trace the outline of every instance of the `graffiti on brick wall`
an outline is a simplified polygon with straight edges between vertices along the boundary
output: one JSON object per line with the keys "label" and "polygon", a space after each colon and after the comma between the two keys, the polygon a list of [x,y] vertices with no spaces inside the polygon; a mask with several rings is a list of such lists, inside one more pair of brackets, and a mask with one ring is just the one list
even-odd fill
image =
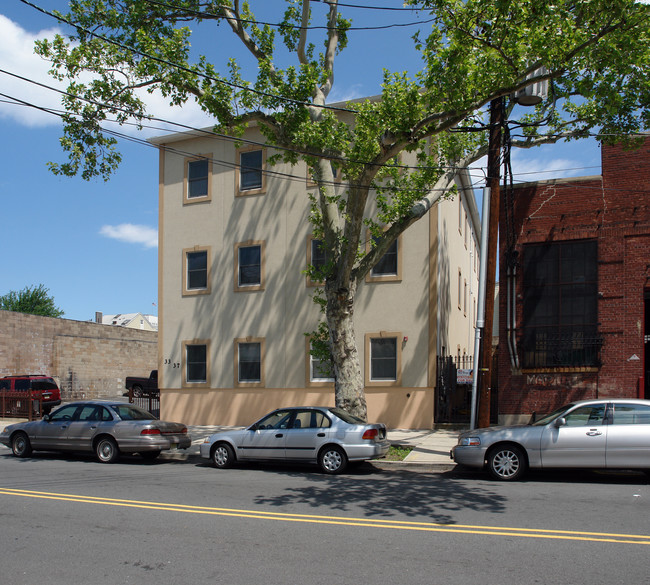
{"label": "graffiti on brick wall", "polygon": [[579,374],[561,374],[563,373],[543,374],[527,374],[526,379],[527,385],[546,388],[569,387],[574,387],[580,385],[584,382],[583,376]]}

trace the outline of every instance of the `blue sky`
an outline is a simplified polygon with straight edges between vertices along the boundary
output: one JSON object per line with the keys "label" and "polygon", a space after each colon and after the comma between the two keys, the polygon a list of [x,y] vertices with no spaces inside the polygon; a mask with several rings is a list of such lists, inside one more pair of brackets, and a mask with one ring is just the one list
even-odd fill
{"label": "blue sky", "polygon": [[[122,165],[109,182],[55,176],[47,169],[47,161],[65,162],[59,145],[60,125],[57,118],[0,97],[0,160],[4,253],[0,259],[0,294],[44,283],[67,319],[92,320],[97,310],[105,314],[142,312],[157,315],[157,276],[158,154],[153,147],[121,140]],[[335,87],[330,102],[379,94],[383,69],[417,71],[420,62],[410,39],[417,27],[407,26],[381,30],[351,31],[349,46],[336,60]],[[0,69],[54,86],[55,82],[46,75],[48,65],[32,54],[33,40],[52,35],[54,30],[65,32],[56,21],[17,0],[3,0],[0,13]],[[516,181],[565,176],[600,174],[600,152],[595,141],[583,141],[512,154]],[[59,108],[58,95],[0,72],[0,93],[41,106]],[[343,14],[353,19],[353,26],[377,26],[427,20],[423,14],[354,9]],[[160,98],[150,98],[151,112],[161,118],[199,127],[206,127],[210,122],[195,108],[172,109]],[[67,11],[65,0],[34,0],[43,9]],[[267,21],[277,21],[278,0],[264,0]],[[397,0],[376,1],[358,0],[355,4],[401,7]],[[206,27],[198,34],[197,45],[206,46],[211,37]],[[472,174],[479,187],[482,183],[484,161]],[[142,139],[163,133],[158,129],[137,134]],[[322,13],[325,8],[316,4],[314,13]],[[134,129],[121,129],[125,133],[136,135]]]}

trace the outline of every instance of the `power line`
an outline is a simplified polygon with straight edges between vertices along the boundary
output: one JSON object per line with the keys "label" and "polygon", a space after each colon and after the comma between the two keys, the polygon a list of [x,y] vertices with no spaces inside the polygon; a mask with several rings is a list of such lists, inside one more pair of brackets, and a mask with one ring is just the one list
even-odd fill
{"label": "power line", "polygon": [[[67,112],[59,111],[34,104],[0,92],[0,95],[20,105],[31,107],[63,119]],[[102,127],[100,128],[103,133],[125,140],[152,148],[160,148],[146,140]],[[240,139],[225,135],[218,135],[206,130],[199,130],[187,127],[204,134],[209,138],[216,139],[225,139],[235,142],[242,142],[257,145],[263,148],[276,149],[274,145]],[[272,176],[293,181],[306,182],[309,177],[267,169],[261,169],[262,173],[267,176]],[[429,193],[437,191],[432,188],[420,188],[400,189],[393,187],[382,187],[382,190],[405,193]],[[202,157],[216,165],[234,169],[243,168],[240,164],[211,157]],[[196,157],[196,153],[165,145],[161,147],[166,151],[185,158]],[[321,181],[320,184],[338,187],[349,188],[353,184],[336,181]],[[154,129],[156,127],[127,122],[126,124]],[[165,120],[157,119],[165,123],[176,124]],[[416,169],[424,167],[405,167],[404,168]],[[110,123],[118,123],[113,120],[106,120]],[[439,189],[440,192],[447,192],[447,189]]]}
{"label": "power line", "polygon": [[[421,9],[402,7],[389,7],[381,6],[365,5],[351,4],[347,3],[337,2],[337,6],[349,7],[350,8],[363,9],[379,11],[411,11],[421,10]],[[324,4],[331,4],[330,0],[311,0],[311,1]]]}
{"label": "power line", "polygon": [[[168,3],[155,0],[143,0],[149,4],[162,7],[181,10],[186,14],[198,17],[203,17],[207,15],[212,17],[233,20],[242,24],[255,24],[268,26],[276,28],[281,28],[299,30],[328,30],[332,27],[324,26],[306,26],[278,23],[274,23],[257,20],[250,20],[239,18],[232,19],[228,17],[212,12],[207,11],[203,12]],[[431,18],[426,20],[404,23],[395,23],[387,25],[383,25],[359,27],[347,27],[344,31],[370,31],[381,30],[404,27],[417,26],[434,22],[437,18]],[[407,10],[416,11],[413,8]]]}
{"label": "power line", "polygon": [[[325,158],[331,161],[349,164],[371,165],[376,167],[393,168],[408,170],[428,168],[423,166],[414,166],[398,164],[382,164],[339,157],[326,157],[296,148],[279,145],[271,145],[276,150],[290,152],[304,156],[310,156],[318,158]],[[240,142],[256,146],[269,147],[269,143],[234,137],[229,135],[195,127],[152,116],[145,116],[149,120],[153,120],[205,135],[217,139],[223,139],[234,142]],[[104,104],[79,96],[75,96],[65,91],[0,68],[0,72],[10,76],[68,97],[73,97],[99,107],[105,106]],[[128,110],[111,106],[109,107],[113,110],[128,114]],[[143,125],[143,127],[164,131],[167,129]],[[138,125],[134,123],[125,122],[123,124]],[[32,105],[28,102],[23,102],[23,105]],[[451,169],[455,167],[435,167]]]}
{"label": "power line", "polygon": [[[253,140],[239,139],[226,135],[215,133],[209,130],[200,129],[158,118],[151,118],[162,123],[180,126],[203,135],[207,138],[218,140],[223,139],[234,142],[240,142],[264,148],[278,149],[275,146]],[[0,92],[0,96],[8,99],[0,101],[9,104],[30,107],[57,117],[63,118],[67,112],[37,105]],[[105,128],[101,131],[117,138],[152,148],[159,148],[146,140]],[[512,174],[516,177],[539,174],[561,173],[585,169],[601,168],[599,166],[588,166],[534,171]],[[303,182],[307,180],[306,176],[292,174],[263,168],[262,173],[268,176],[276,176],[287,180]],[[168,152],[185,158],[196,157],[196,153],[175,148],[166,145],[164,149]],[[210,158],[211,163],[233,169],[241,168],[241,165],[220,159]],[[401,189],[387,188],[391,191],[431,193],[436,189]],[[516,180],[517,186],[555,180],[556,177],[550,179],[534,181]],[[165,130],[156,126],[126,122],[125,125],[139,126],[154,130]],[[603,187],[584,185],[581,189],[603,192]],[[560,177],[568,182],[584,179],[583,176]],[[612,187],[604,189],[609,192],[630,192],[630,189],[619,189]],[[332,186],[350,186],[339,181],[323,182]],[[560,183],[554,186],[559,189],[572,188],[571,184]],[[484,171],[480,178],[472,185],[475,189],[484,178]],[[633,189],[633,193],[647,193],[648,189]],[[471,171],[480,169],[470,165],[468,169],[472,177]],[[417,169],[422,167],[403,166],[407,169]],[[634,135],[620,134],[614,136],[629,137]],[[119,123],[113,120],[106,120],[110,123]],[[600,136],[593,132],[592,137]],[[0,73],[7,73],[1,69]],[[446,192],[445,188],[439,191]],[[55,91],[61,91],[51,88]]]}
{"label": "power line", "polygon": [[[203,78],[214,83],[226,85],[229,87],[243,91],[252,93],[260,96],[279,100],[284,102],[307,107],[314,106],[314,104],[266,92],[217,78],[144,52],[134,48],[115,40],[104,36],[85,28],[67,19],[60,15],[57,15],[38,6],[27,0],[21,0],[19,1],[31,7],[40,12],[67,24],[79,31],[130,52],[134,54],[151,60]],[[325,105],[317,106],[317,107],[328,110],[352,113],[357,113],[357,111],[352,109]]]}

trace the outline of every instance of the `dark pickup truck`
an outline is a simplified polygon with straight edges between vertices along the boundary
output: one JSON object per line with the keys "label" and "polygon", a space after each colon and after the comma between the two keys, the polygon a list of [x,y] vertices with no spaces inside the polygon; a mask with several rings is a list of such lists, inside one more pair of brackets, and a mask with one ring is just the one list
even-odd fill
{"label": "dark pickup truck", "polygon": [[157,370],[152,370],[148,378],[140,377],[126,377],[125,386],[130,392],[131,390],[134,397],[149,396],[159,396],[158,379],[158,374]]}

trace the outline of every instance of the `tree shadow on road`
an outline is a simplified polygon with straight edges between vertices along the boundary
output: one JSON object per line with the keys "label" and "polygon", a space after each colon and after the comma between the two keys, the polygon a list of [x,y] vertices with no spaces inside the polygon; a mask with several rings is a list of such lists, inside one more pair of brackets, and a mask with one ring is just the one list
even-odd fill
{"label": "tree shadow on road", "polygon": [[384,518],[399,517],[423,518],[430,522],[454,524],[454,513],[461,510],[500,513],[505,511],[506,498],[485,483],[469,486],[457,480],[455,473],[426,473],[404,469],[394,470],[383,470],[368,466],[363,466],[345,475],[331,476],[314,474],[308,486],[287,487],[283,494],[271,496],[260,495],[255,500],[257,504],[281,507],[290,505],[305,504],[315,508],[326,507],[333,511],[363,513],[367,516]]}

